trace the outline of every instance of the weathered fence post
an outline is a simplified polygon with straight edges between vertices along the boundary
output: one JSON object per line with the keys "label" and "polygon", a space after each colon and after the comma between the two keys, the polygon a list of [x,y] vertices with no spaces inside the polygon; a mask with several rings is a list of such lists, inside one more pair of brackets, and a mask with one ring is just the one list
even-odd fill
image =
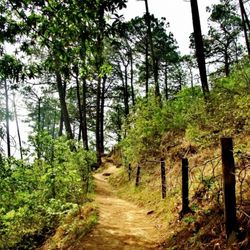
{"label": "weathered fence post", "polygon": [[182,210],[180,214],[182,218],[186,213],[192,212],[190,208],[189,207],[189,165],[188,160],[187,158],[183,158],[182,161]]}
{"label": "weathered fence post", "polygon": [[236,181],[235,180],[235,164],[233,154],[233,143],[232,138],[221,138],[221,142],[222,162],[223,169],[224,191],[224,215],[225,221],[226,235],[228,240],[230,236],[230,235],[237,230],[236,221],[236,204],[235,185]]}
{"label": "weathered fence post", "polygon": [[135,186],[138,187],[139,186],[140,176],[140,166],[137,166],[136,180]]}
{"label": "weathered fence post", "polygon": [[163,158],[161,158],[161,177],[162,193],[162,198],[163,200],[166,196],[166,179],[165,166],[165,162]]}
{"label": "weathered fence post", "polygon": [[131,170],[132,172],[131,164],[129,164],[128,169],[128,176],[129,182],[131,179]]}

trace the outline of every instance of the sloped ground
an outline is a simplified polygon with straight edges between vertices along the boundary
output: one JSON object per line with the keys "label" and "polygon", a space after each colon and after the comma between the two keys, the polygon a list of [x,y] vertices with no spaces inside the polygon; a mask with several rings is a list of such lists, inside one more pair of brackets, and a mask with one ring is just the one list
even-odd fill
{"label": "sloped ground", "polygon": [[99,223],[84,239],[77,247],[77,249],[100,250],[125,249],[156,249],[162,239],[160,231],[155,226],[153,221],[147,213],[147,211],[140,208],[129,202],[115,196],[110,185],[107,180],[108,179],[107,175],[111,174],[117,171],[117,169],[112,163],[106,163],[107,167],[104,172],[95,174],[96,186],[96,202],[98,203],[99,211]]}

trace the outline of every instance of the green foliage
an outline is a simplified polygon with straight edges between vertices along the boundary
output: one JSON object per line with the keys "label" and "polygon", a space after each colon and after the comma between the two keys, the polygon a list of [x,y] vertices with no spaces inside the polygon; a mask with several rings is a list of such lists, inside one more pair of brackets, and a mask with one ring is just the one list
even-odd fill
{"label": "green foliage", "polygon": [[[129,162],[139,162],[143,156],[156,149],[160,146],[162,136],[167,132],[177,129],[182,131],[186,129],[189,121],[192,121],[196,117],[203,118],[198,115],[204,112],[204,105],[202,95],[200,88],[190,89],[185,87],[175,98],[164,103],[162,108],[160,107],[158,101],[153,97],[148,98],[148,100],[142,100],[138,102],[135,108],[135,112],[128,117],[127,124],[124,128],[127,134],[126,138],[121,143],[122,150],[124,155]],[[197,106],[196,102],[200,102],[201,105]]]}
{"label": "green foliage", "polygon": [[159,133],[161,129],[159,125],[163,124],[160,122],[161,118],[161,110],[156,100],[152,97],[147,100],[142,100],[137,103],[135,110],[129,117],[127,121],[127,126],[124,126],[124,130],[127,132],[127,136],[121,143],[125,157],[127,158],[129,162],[135,162],[140,160],[140,155],[141,155],[150,148],[155,148],[160,143],[159,138],[160,138]]}
{"label": "green foliage", "polygon": [[128,123],[124,128],[124,132],[127,136],[121,143],[122,150],[123,154],[128,161],[133,163],[138,162],[148,155],[151,152],[157,152],[164,134],[173,131],[178,131],[185,134],[185,139],[189,142],[205,147],[216,141],[220,135],[229,136],[242,132],[249,133],[250,124],[249,120],[250,114],[250,70],[249,63],[242,61],[235,69],[229,77],[225,77],[215,80],[213,88],[210,94],[209,100],[205,104],[200,87],[190,88],[184,88],[171,100],[166,101],[161,108],[158,103],[152,96],[147,100],[138,101],[134,113],[130,115],[126,122]]}
{"label": "green foliage", "polygon": [[[62,138],[54,140],[47,134],[43,134],[41,142],[43,153],[40,159],[35,159],[33,164],[13,159],[4,160],[1,164],[0,169],[0,189],[4,191],[1,192],[0,205],[0,249],[7,249],[14,246],[25,247],[30,243],[34,247],[41,239],[37,235],[43,236],[45,231],[48,231],[55,226],[64,215],[70,211],[79,209],[82,204],[87,201],[87,193],[91,191],[92,187],[92,182],[90,170],[90,166],[95,162],[95,154],[85,151],[72,141],[67,141]],[[74,151],[71,150],[74,144]]]}

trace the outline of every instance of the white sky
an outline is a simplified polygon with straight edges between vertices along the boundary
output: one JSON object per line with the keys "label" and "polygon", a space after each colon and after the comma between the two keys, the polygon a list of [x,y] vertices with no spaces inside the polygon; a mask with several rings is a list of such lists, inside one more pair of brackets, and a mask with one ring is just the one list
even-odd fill
{"label": "white sky", "polygon": [[[170,23],[170,30],[173,34],[178,43],[180,50],[182,54],[189,54],[189,36],[193,31],[191,11],[190,3],[185,0],[148,0],[149,9],[150,13],[154,15],[159,18],[161,17],[165,17],[166,21]],[[145,11],[145,5],[144,1],[128,0],[127,7],[120,13],[124,14],[125,19],[128,20],[136,16],[142,16]],[[221,2],[218,0],[198,0],[202,30],[203,35],[207,32],[207,19],[209,15],[206,11],[206,7]]]}

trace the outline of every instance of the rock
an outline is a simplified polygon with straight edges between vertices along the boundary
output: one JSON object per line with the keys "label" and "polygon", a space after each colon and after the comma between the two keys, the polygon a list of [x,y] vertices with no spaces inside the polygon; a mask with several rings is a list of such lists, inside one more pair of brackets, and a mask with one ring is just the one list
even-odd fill
{"label": "rock", "polygon": [[147,212],[147,215],[153,214],[154,212],[154,210],[150,210],[152,211]]}
{"label": "rock", "polygon": [[103,173],[103,176],[110,176],[112,174],[110,173]]}

